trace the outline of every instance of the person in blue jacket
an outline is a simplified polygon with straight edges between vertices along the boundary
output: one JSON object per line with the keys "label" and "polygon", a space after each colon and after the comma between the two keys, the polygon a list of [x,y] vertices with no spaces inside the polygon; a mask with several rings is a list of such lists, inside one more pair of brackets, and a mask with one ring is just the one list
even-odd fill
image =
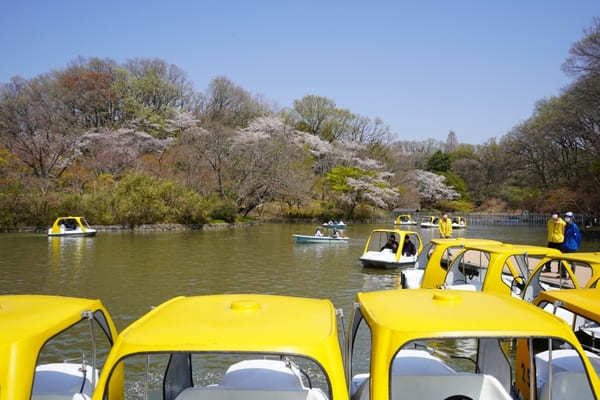
{"label": "person in blue jacket", "polygon": [[564,220],[566,223],[564,234],[564,241],[562,245],[562,252],[569,253],[576,252],[579,248],[581,241],[581,234],[579,229],[577,225],[574,220],[574,216],[572,212],[566,212]]}
{"label": "person in blue jacket", "polygon": [[[564,241],[562,245],[561,251],[564,253],[571,253],[576,252],[579,248],[581,241],[581,233],[577,225],[574,220],[574,216],[572,212],[566,212],[564,220],[566,223],[564,234]],[[561,275],[566,278],[566,271],[561,267]],[[573,273],[576,266],[572,265]]]}

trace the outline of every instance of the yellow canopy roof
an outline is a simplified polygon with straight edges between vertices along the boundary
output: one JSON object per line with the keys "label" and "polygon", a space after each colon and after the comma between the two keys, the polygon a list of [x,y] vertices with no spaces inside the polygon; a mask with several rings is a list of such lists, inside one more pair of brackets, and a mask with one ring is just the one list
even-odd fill
{"label": "yellow canopy roof", "polygon": [[465,245],[470,249],[485,251],[492,253],[520,254],[525,253],[532,255],[547,255],[562,254],[559,250],[541,246],[537,246],[517,244],[510,244],[506,243],[498,244],[492,244],[478,243],[470,244]]}
{"label": "yellow canopy roof", "polygon": [[2,295],[0,299],[0,337],[0,345],[5,345],[17,341],[29,340],[45,342],[49,338],[80,320],[82,311],[89,310],[93,311],[102,308],[102,303],[98,300],[40,295]]}
{"label": "yellow canopy roof", "polygon": [[534,301],[536,305],[543,301],[547,301],[553,303],[556,301],[560,301],[563,303],[563,307],[573,312],[593,321],[600,322],[600,290],[596,289],[585,289],[572,289],[558,290],[542,291]]}
{"label": "yellow canopy roof", "polygon": [[342,359],[333,304],[328,300],[252,294],[232,294],[189,297],[177,297],[162,304],[133,323],[120,334],[110,354],[99,382],[99,387],[104,387],[110,372],[121,358],[133,353],[182,351],[189,352],[204,351],[269,353],[301,355],[314,359],[324,368],[329,377],[334,398],[347,398]]}
{"label": "yellow canopy roof", "polygon": [[375,233],[373,232],[378,232],[395,233],[399,235],[404,234],[417,234],[417,232],[408,230],[394,229],[375,229],[371,231],[371,234]]}
{"label": "yellow canopy roof", "polygon": [[503,243],[495,240],[488,239],[476,238],[470,238],[458,237],[456,238],[433,238],[429,241],[439,245],[451,246],[472,245],[487,245],[485,244],[494,245],[499,245]]}
{"label": "yellow canopy roof", "polygon": [[555,335],[561,337],[572,335],[568,327],[551,314],[541,313],[539,309],[521,300],[508,296],[477,292],[433,289],[423,289],[419,290],[393,290],[363,293],[358,293],[357,298],[361,305],[361,311],[373,329],[387,329],[405,338],[421,338],[447,336],[467,336],[471,335],[494,336],[508,335],[512,336]]}
{"label": "yellow canopy roof", "polygon": [[108,313],[99,300],[39,295],[2,295],[0,299],[0,366],[0,400],[29,400],[37,360],[40,350],[47,340],[81,320],[83,311],[96,311],[101,310],[104,314],[109,325],[113,339],[116,335],[116,330]]}
{"label": "yellow canopy roof", "polygon": [[594,252],[596,253],[588,252],[584,252],[580,253],[560,253],[560,259],[565,260],[572,261],[576,261],[592,264],[600,264],[600,252]]}
{"label": "yellow canopy roof", "polygon": [[333,305],[329,300],[323,300],[263,295],[215,295],[211,296],[185,297],[174,298],[151,311],[123,331],[120,338],[122,352],[127,352],[126,347],[135,346],[136,351],[181,350],[252,350],[294,352],[295,347],[301,354],[307,348],[318,346],[337,334],[334,328],[335,312]]}

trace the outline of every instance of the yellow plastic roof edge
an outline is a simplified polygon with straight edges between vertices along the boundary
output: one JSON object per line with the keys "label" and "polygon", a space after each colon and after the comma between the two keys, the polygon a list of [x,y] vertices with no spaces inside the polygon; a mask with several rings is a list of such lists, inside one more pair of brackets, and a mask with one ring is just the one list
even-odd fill
{"label": "yellow plastic roof edge", "polygon": [[475,244],[479,242],[482,244],[486,243],[490,245],[500,245],[504,243],[493,239],[481,238],[474,238],[458,237],[453,238],[431,238],[429,241],[438,244],[442,244],[446,245],[447,244],[466,245],[467,243],[471,243]]}
{"label": "yellow plastic roof edge", "polygon": [[128,334],[131,330],[135,330],[142,326],[157,313],[159,313],[164,308],[168,305],[186,298],[185,296],[178,296],[168,300],[153,308],[149,311],[133,322],[124,329],[119,335],[119,339],[126,338]]}
{"label": "yellow plastic roof edge", "polygon": [[417,234],[418,232],[410,230],[397,229],[391,228],[381,228],[379,229],[375,229],[371,231],[371,234],[375,232],[386,232],[395,233],[397,232],[402,233],[406,233]]}
{"label": "yellow plastic roof edge", "polygon": [[[412,293],[420,292],[423,294],[427,292],[431,293],[431,299],[437,293],[442,293],[446,296],[466,296],[470,297],[487,296],[493,297],[505,303],[514,303],[511,307],[518,307],[522,309],[529,309],[528,313],[536,313],[541,318],[549,321],[554,320],[560,324],[556,325],[553,321],[548,323],[556,326],[562,326],[559,329],[569,336],[572,332],[571,328],[562,319],[540,309],[534,305],[513,297],[501,294],[486,292],[479,292],[439,289],[417,289],[419,290],[401,291],[401,293],[408,293],[402,296],[410,297]],[[455,328],[444,328],[442,327],[437,330],[416,328],[414,329],[396,330],[386,326],[383,322],[376,319],[374,311],[369,309],[368,301],[364,301],[364,297],[369,297],[379,293],[384,294],[388,291],[383,290],[372,292],[358,292],[356,298],[359,303],[367,306],[367,309],[360,307],[364,318],[371,322],[376,324],[378,329],[388,330],[402,336],[431,336],[431,332],[438,332],[434,335],[442,334],[447,336],[453,332],[460,332],[459,327]],[[502,329],[498,328],[490,329],[483,327],[480,329],[466,329],[462,332],[453,335],[459,337],[464,336],[463,332],[477,333],[479,335],[486,331],[495,332],[520,332],[519,335],[524,336],[532,336],[539,335],[539,332],[546,332],[545,335],[548,335],[547,331],[538,326],[526,327],[519,326]],[[522,324],[522,321],[515,321],[514,324]],[[377,329],[371,326],[372,330]]]}
{"label": "yellow plastic roof edge", "polygon": [[[130,336],[134,333],[137,335],[139,331],[143,330],[146,323],[154,318],[156,314],[162,313],[164,309],[177,302],[199,298],[227,298],[231,297],[266,298],[268,302],[274,301],[277,302],[277,299],[291,299],[295,301],[302,300],[313,302],[323,303],[327,305],[328,315],[328,319],[331,323],[328,328],[327,334],[322,337],[326,340],[332,337],[337,337],[337,333],[335,330],[337,323],[335,312],[335,307],[329,299],[322,299],[292,296],[277,295],[248,293],[233,293],[229,294],[219,294],[192,296],[179,296],[166,301],[154,308],[132,323],[119,335],[120,347],[124,348],[123,354],[129,353],[128,348],[144,349],[149,349],[154,346],[148,346],[144,344],[140,344],[130,340]],[[213,349],[209,346],[204,350],[200,350],[204,346],[195,346],[199,351],[212,351],[217,349]],[[239,347],[224,345],[223,349],[229,351]],[[268,351],[277,351],[280,345],[269,347]],[[303,343],[298,347],[309,347],[307,343]],[[178,346],[174,346],[173,350],[180,350]],[[264,345],[257,345],[261,348],[265,348]],[[255,351],[253,347],[251,351]]]}
{"label": "yellow plastic roof edge", "polygon": [[502,253],[521,254],[526,252],[533,255],[543,255],[548,254],[552,255],[559,254],[563,254],[559,250],[537,245],[527,245],[506,243],[496,244],[475,243],[471,244],[466,244],[464,249],[475,250],[479,250],[497,253]]}
{"label": "yellow plastic roof edge", "polygon": [[[575,289],[567,289],[546,291],[542,291],[534,301],[533,304],[537,305],[544,300],[553,303],[557,300],[563,302],[567,309],[589,319],[600,322],[600,290],[596,288],[579,288]],[[588,299],[586,294],[595,295],[593,299]],[[581,305],[581,299],[583,298],[587,300],[586,304]],[[591,305],[593,308],[587,308]]]}
{"label": "yellow plastic roof edge", "polygon": [[554,258],[573,261],[579,261],[591,263],[596,263],[596,264],[600,263],[600,253],[584,252],[582,253],[558,253],[556,258],[554,254],[552,254],[553,259]]}

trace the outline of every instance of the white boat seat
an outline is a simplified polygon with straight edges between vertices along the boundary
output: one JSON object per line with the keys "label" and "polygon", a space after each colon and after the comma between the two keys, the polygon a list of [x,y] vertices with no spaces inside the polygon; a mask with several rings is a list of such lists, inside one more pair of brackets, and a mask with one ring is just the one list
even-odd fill
{"label": "white boat seat", "polygon": [[[438,399],[442,400],[452,396],[460,395],[469,397],[474,400],[513,400],[496,378],[490,375],[478,374],[459,373],[448,375],[393,375],[391,379],[391,399],[396,400],[419,399]],[[352,400],[369,400],[369,379],[359,389],[359,390],[352,398]]]}
{"label": "white boat seat", "polygon": [[[34,377],[34,382],[32,392],[32,400],[71,400],[80,398],[79,394],[82,388],[83,380],[83,374],[80,370],[82,366],[81,364],[65,363],[51,363],[37,366]],[[88,365],[86,368],[86,377],[83,392],[84,398],[90,398],[92,394],[93,390],[91,379],[93,371],[92,367]]]}
{"label": "white boat seat", "polygon": [[396,355],[392,363],[392,375],[404,376],[415,375],[445,375],[456,374],[456,371],[447,365],[440,359],[427,351],[418,349],[403,349]]}
{"label": "white boat seat", "polygon": [[[425,350],[415,349],[402,349],[395,357],[392,363],[392,375],[406,376],[419,375],[447,375],[456,374],[456,371],[444,363],[442,360]],[[351,395],[352,399],[369,399],[369,380],[370,374],[357,374],[352,378],[351,391]]]}
{"label": "white boat seat", "polygon": [[319,389],[293,390],[241,390],[218,387],[218,388],[195,387],[186,389],[177,396],[175,400],[327,400],[327,397]]}
{"label": "white boat seat", "polygon": [[308,389],[301,384],[300,371],[295,367],[286,365],[285,361],[257,359],[259,360],[245,360],[234,364],[229,367],[224,375],[220,386],[234,389],[245,390],[297,390]]}
{"label": "white boat seat", "polygon": [[512,397],[506,391],[494,376],[482,374],[471,374],[460,373],[451,375],[421,376],[392,376],[392,389],[392,399],[444,399],[448,397],[459,395],[467,396],[475,400],[512,400]]}
{"label": "white boat seat", "polygon": [[[565,372],[554,373],[552,376],[552,400],[568,400],[573,399],[582,400],[593,399],[595,398],[591,390],[589,381],[585,372],[575,372],[563,371]],[[539,400],[545,400],[550,399],[550,389],[548,383],[541,388]]]}

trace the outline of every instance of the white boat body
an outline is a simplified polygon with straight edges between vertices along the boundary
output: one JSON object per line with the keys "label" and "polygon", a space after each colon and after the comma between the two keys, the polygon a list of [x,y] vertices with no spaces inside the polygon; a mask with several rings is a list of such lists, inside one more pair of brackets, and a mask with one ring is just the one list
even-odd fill
{"label": "white boat body", "polygon": [[[495,377],[487,374],[459,373],[447,365],[440,359],[423,350],[401,350],[396,356],[392,364],[391,379],[391,385],[402,388],[402,398],[411,399],[444,399],[459,393],[472,399],[489,400],[513,400]],[[361,374],[352,378],[351,389],[351,400],[369,400],[369,374]]]}
{"label": "white boat body", "polygon": [[317,388],[311,388],[305,385],[302,378],[302,372],[293,364],[283,360],[256,359],[241,361],[230,366],[225,373],[219,385],[197,386],[185,389],[174,400],[220,399],[241,398],[250,400],[269,399],[291,399],[302,398],[308,400],[328,400],[327,394]]}
{"label": "white boat body", "polygon": [[421,227],[428,228],[435,228],[439,227],[439,224],[435,224],[430,222],[421,222],[420,225]]}
{"label": "white boat body", "polygon": [[339,237],[337,238],[329,236],[320,236],[300,235],[294,234],[293,236],[297,244],[298,243],[331,243],[340,242],[344,243],[348,242],[349,238],[347,237]]}
{"label": "white boat body", "polygon": [[417,225],[417,222],[415,221],[402,221],[400,222],[394,221],[394,225]]}
{"label": "white boat body", "polygon": [[52,233],[52,228],[48,229],[48,236],[92,236],[96,235],[97,230],[93,229],[88,229],[84,232],[79,226],[74,229],[66,229],[64,225],[60,225],[60,232],[58,233]]}
{"label": "white boat body", "polygon": [[[85,375],[82,363],[52,363],[36,366],[35,375],[31,400],[59,399],[80,400],[90,400],[94,389],[93,382],[98,382],[98,370],[89,365],[85,365]],[[92,379],[93,375],[95,373],[95,380]]]}
{"label": "white boat body", "polygon": [[403,267],[409,267],[414,266],[417,260],[417,255],[413,256],[401,256],[396,262],[396,254],[391,251],[391,249],[385,249],[382,251],[368,251],[360,257],[361,266],[365,267],[384,268],[389,269]]}
{"label": "white boat body", "polygon": [[467,227],[466,226],[466,224],[462,223],[461,224],[457,223],[452,223],[452,227],[455,229],[459,229]]}

